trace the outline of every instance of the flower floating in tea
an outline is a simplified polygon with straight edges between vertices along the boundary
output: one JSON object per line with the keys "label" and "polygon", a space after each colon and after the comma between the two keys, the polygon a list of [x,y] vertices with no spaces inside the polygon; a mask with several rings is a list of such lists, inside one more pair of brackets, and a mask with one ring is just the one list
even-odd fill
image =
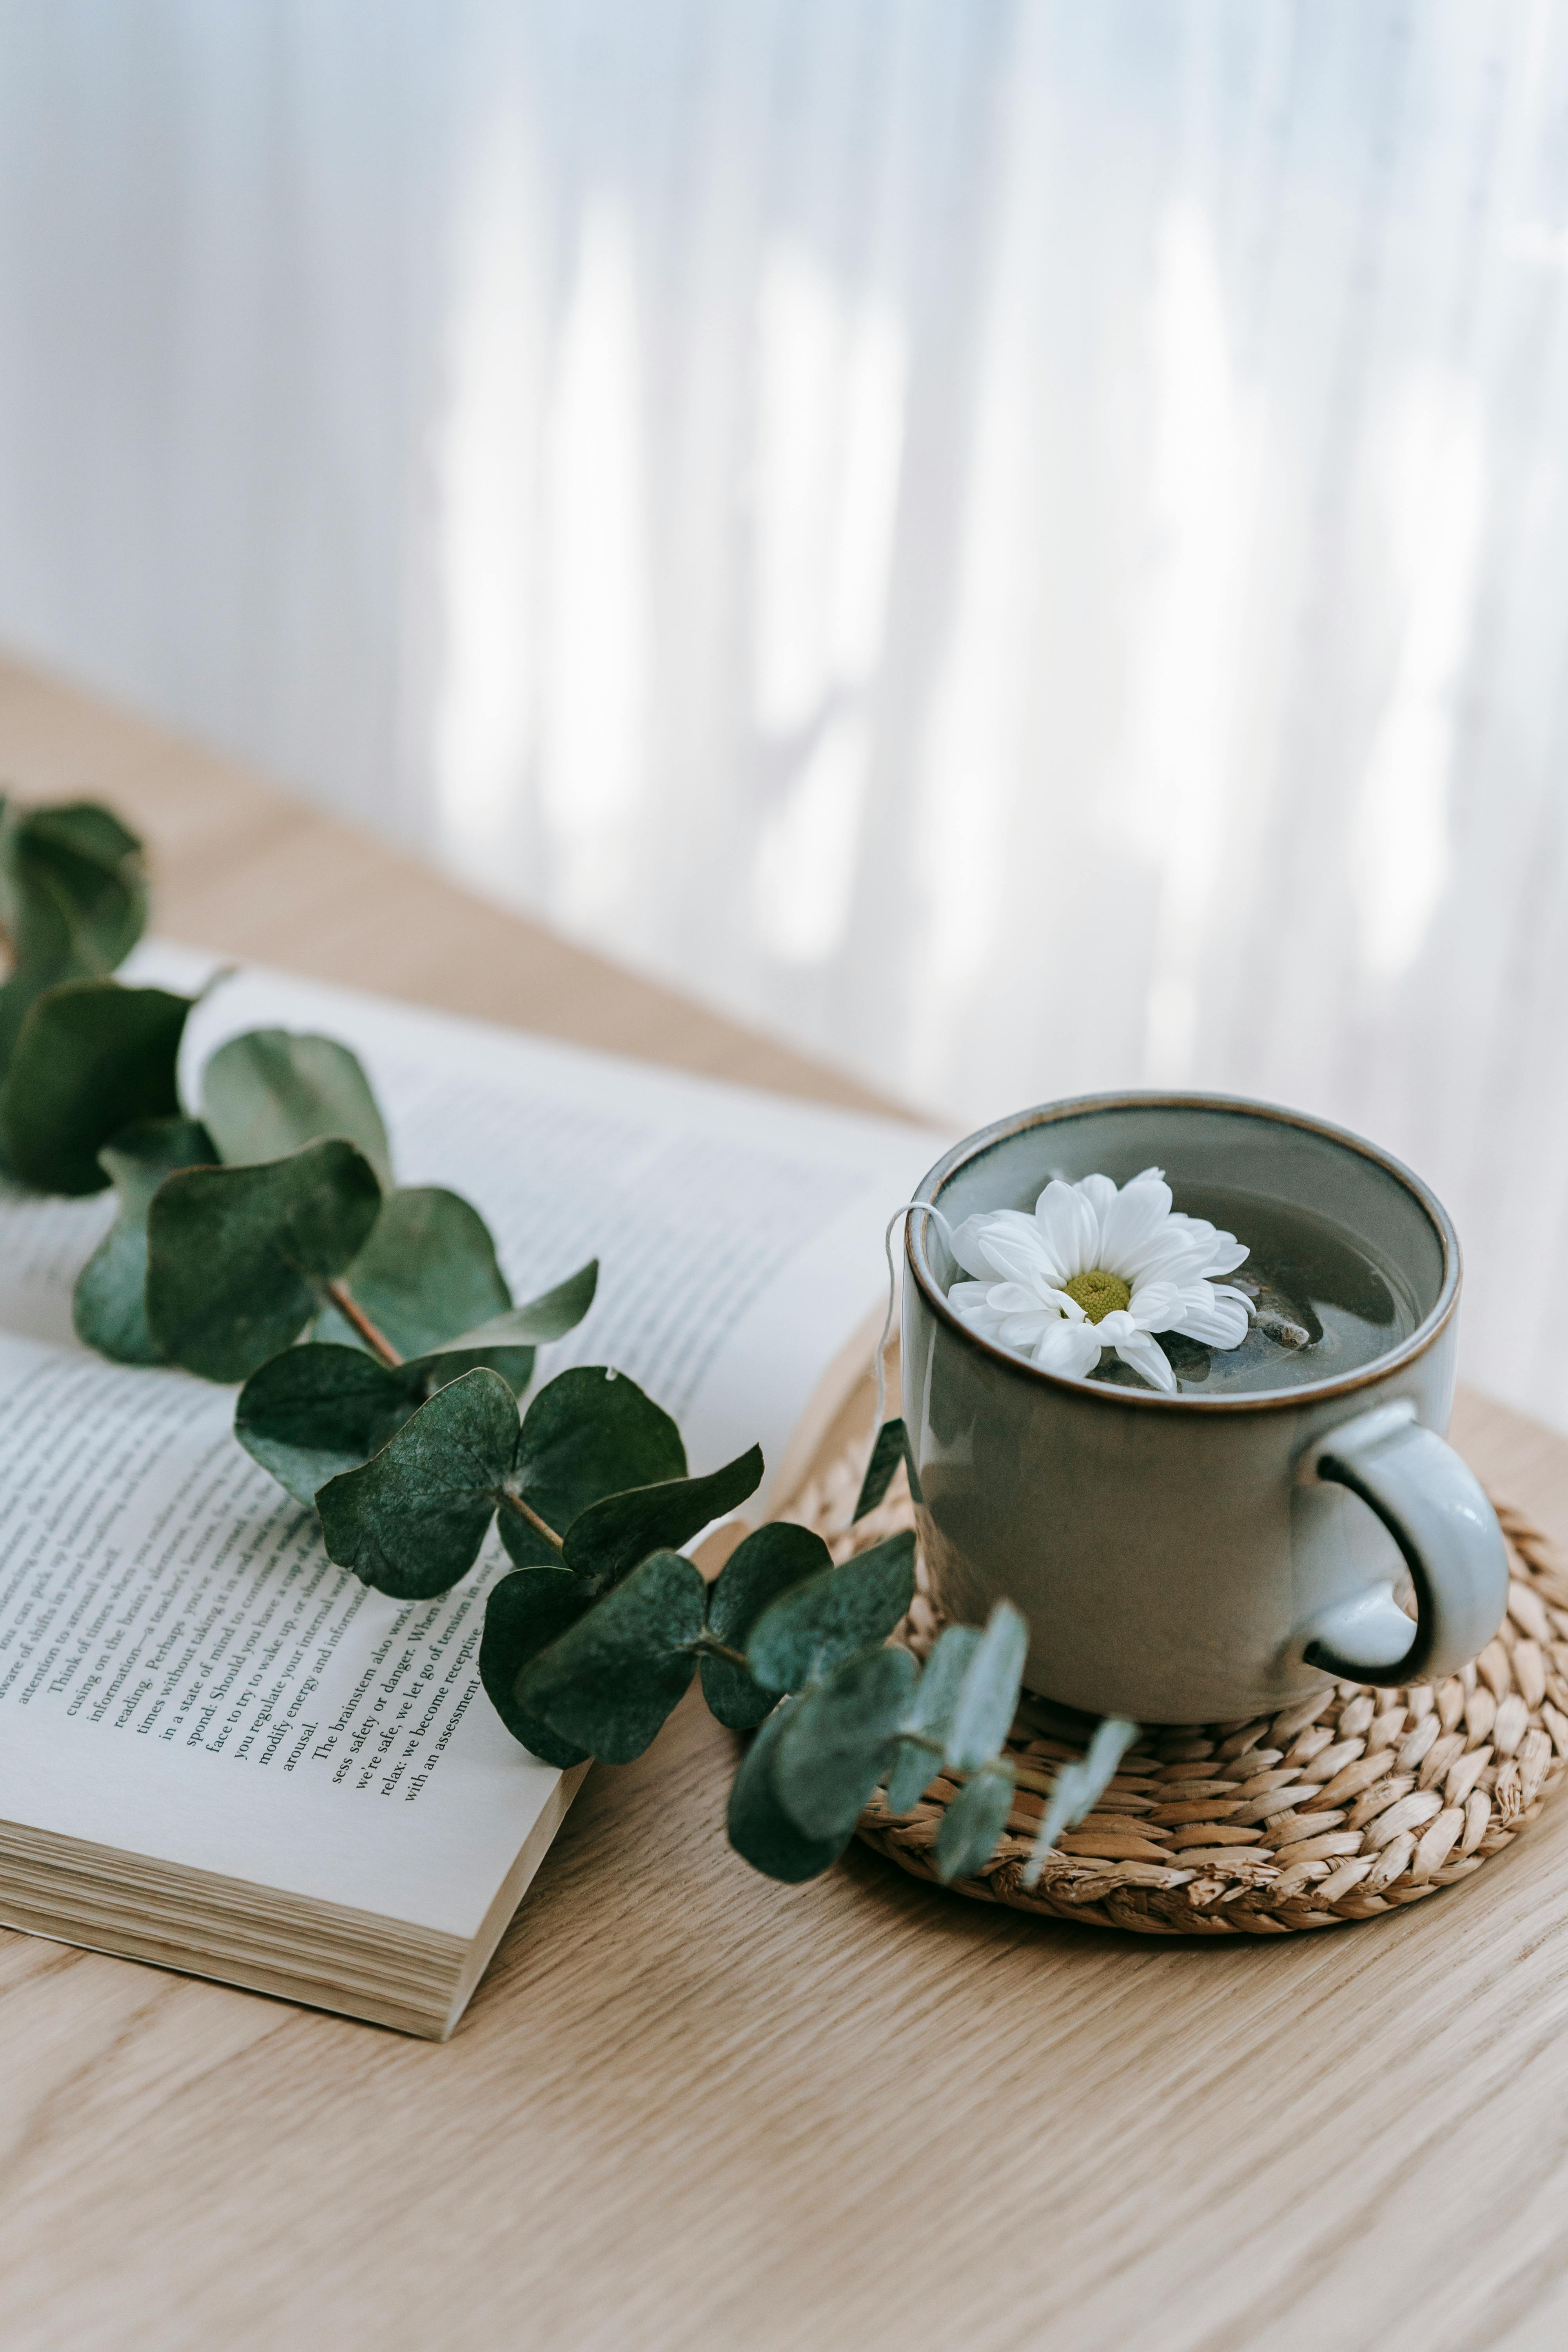
{"label": "flower floating in tea", "polygon": [[1215,1279],[1240,1267],[1248,1247],[1206,1221],[1175,1212],[1162,1171],[1151,1168],[1119,1189],[1106,1175],[1092,1174],[1073,1184],[1054,1179],[1039,1196],[1033,1213],[1005,1210],[971,1215],[952,1234],[952,1252],[972,1279],[952,1284],[948,1301],[973,1329],[1058,1374],[1084,1379],[1095,1371],[1107,1347],[1152,1386],[1173,1393],[1176,1377],[1155,1335],[1178,1333],[1222,1351],[1237,1347],[1248,1329],[1249,1304],[1242,1292]]}

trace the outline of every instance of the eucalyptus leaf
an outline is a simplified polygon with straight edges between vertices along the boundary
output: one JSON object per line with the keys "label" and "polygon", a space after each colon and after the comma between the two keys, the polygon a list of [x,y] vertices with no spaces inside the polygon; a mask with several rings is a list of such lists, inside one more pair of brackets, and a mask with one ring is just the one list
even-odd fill
{"label": "eucalyptus leaf", "polygon": [[516,1685],[516,1701],[559,1736],[606,1763],[626,1763],[644,1752],[690,1684],[696,1663],[694,1646],[703,1628],[707,1589],[694,1566],[674,1551],[658,1551],[613,1589],[521,1672]]}
{"label": "eucalyptus leaf", "polygon": [[779,1882],[797,1885],[820,1874],[842,1854],[853,1832],[833,1838],[810,1838],[800,1830],[779,1799],[774,1783],[774,1767],[780,1745],[801,1702],[787,1699],[762,1726],[752,1741],[731,1790],[726,1826],[731,1845],[752,1868]]}
{"label": "eucalyptus leaf", "polygon": [[0,919],[13,945],[13,971],[0,991],[0,1069],[8,1062],[24,1017],[45,989],[66,981],[106,976],[119,965],[141,935],[146,917],[147,893],[140,841],[108,810],[95,803],[77,803],[23,809],[11,803],[0,808]]}
{"label": "eucalyptus leaf", "polygon": [[202,1075],[202,1113],[226,1164],[249,1164],[274,1160],[325,1137],[340,1137],[354,1144],[373,1167],[384,1192],[393,1187],[389,1146],[379,1109],[359,1059],[347,1046],[323,1036],[264,1028],[232,1038],[210,1055]]}
{"label": "eucalyptus leaf", "polygon": [[331,1478],[315,1495],[326,1549],[331,1559],[353,1568],[364,1581],[398,1599],[427,1600],[449,1590],[472,1566],[489,1527],[513,1460],[518,1434],[516,1402],[502,1379],[480,1369],[443,1388],[415,1413],[369,1462]]}
{"label": "eucalyptus leaf", "polygon": [[924,1742],[934,1741],[939,1749],[945,1747],[952,1710],[968,1665],[983,1637],[978,1627],[954,1625],[945,1628],[927,1658],[904,1727],[924,1736],[921,1743],[910,1739],[900,1745],[888,1782],[887,1800],[889,1811],[899,1815],[909,1811],[921,1798],[941,1769],[942,1757]]}
{"label": "eucalyptus leaf", "polygon": [[191,1000],[159,989],[130,989],[108,980],[73,980],[46,990],[23,1018],[0,1093],[0,1141],[16,1176],[41,1190],[79,1196],[100,1191],[110,1181],[98,1156],[117,1133],[132,1122],[177,1115],[176,1057]]}
{"label": "eucalyptus leaf", "polygon": [[773,1689],[796,1691],[830,1672],[841,1660],[889,1635],[907,1612],[914,1591],[912,1531],[905,1531],[837,1566],[805,1579],[773,1602],[757,1622],[746,1648],[755,1679]]}
{"label": "eucalyptus leaf", "polygon": [[597,1261],[592,1261],[568,1280],[524,1306],[511,1307],[423,1356],[410,1359],[405,1369],[422,1379],[424,1394],[473,1369],[495,1370],[520,1397],[532,1377],[537,1344],[561,1337],[583,1318],[592,1302],[597,1276]]}
{"label": "eucalyptus leaf", "polygon": [[905,1424],[900,1417],[887,1422],[879,1430],[850,1522],[856,1524],[881,1503],[899,1467],[906,1457],[907,1443]]}
{"label": "eucalyptus leaf", "polygon": [[594,1258],[559,1284],[522,1306],[511,1307],[447,1344],[453,1349],[545,1344],[561,1337],[583,1321],[595,1297],[599,1267],[598,1260]]}
{"label": "eucalyptus leaf", "polygon": [[826,1840],[848,1835],[888,1769],[900,1721],[919,1675],[918,1664],[909,1650],[897,1646],[868,1649],[844,1661],[826,1680],[812,1685],[791,1711],[773,1766],[773,1787],[781,1803],[805,1836]]}
{"label": "eucalyptus leaf", "polygon": [[988,1762],[1001,1749],[1016,1711],[1021,1679],[1029,1643],[1028,1622],[1012,1603],[1000,1600],[994,1608],[980,1641],[973,1652],[955,1699],[946,1738],[944,1761],[959,1770],[973,1770]]}
{"label": "eucalyptus leaf", "polygon": [[[775,1599],[807,1577],[831,1568],[831,1558],[822,1538],[808,1528],[775,1521],[754,1531],[734,1551],[709,1591],[708,1631],[731,1649],[744,1651],[754,1623]],[[715,1718],[731,1729],[746,1729],[763,1721],[778,1702],[778,1693],[758,1683],[749,1672],[727,1660],[704,1654],[700,1667],[705,1699]]]}
{"label": "eucalyptus leaf", "polygon": [[212,1163],[216,1155],[210,1138],[201,1123],[178,1117],[136,1122],[120,1132],[99,1156],[120,1195],[116,1219],[78,1276],[73,1296],[73,1324],[79,1339],[115,1361],[145,1365],[163,1360],[147,1325],[144,1297],[147,1264],[147,1215],[153,1197],[166,1175],[184,1168]]}
{"label": "eucalyptus leaf", "polygon": [[415,1366],[386,1368],[363,1350],[324,1342],[284,1348],[252,1374],[238,1395],[234,1427],[239,1444],[300,1502],[311,1507],[319,1490],[333,1478],[362,1465],[382,1449],[426,1399],[423,1372]]}
{"label": "eucalyptus leaf", "polygon": [[501,1578],[488,1596],[479,1664],[481,1683],[509,1732],[541,1760],[564,1769],[584,1761],[589,1751],[563,1739],[521,1703],[516,1690],[524,1669],[595,1604],[577,1580],[561,1569],[540,1568],[519,1570]]}
{"label": "eucalyptus leaf", "polygon": [[[607,1495],[685,1476],[688,1465],[676,1423],[632,1381],[604,1367],[574,1367],[558,1375],[533,1396],[522,1423],[513,1486],[546,1524],[563,1536],[580,1513]],[[503,1513],[500,1529],[509,1553],[519,1566],[558,1564],[556,1554],[516,1513]]]}
{"label": "eucalyptus leaf", "polygon": [[1012,1807],[1013,1785],[1010,1777],[999,1772],[983,1772],[969,1780],[944,1810],[933,1857],[938,1875],[943,1883],[973,1875],[992,1856],[1005,1831]]}
{"label": "eucalyptus leaf", "polygon": [[758,1488],[764,1470],[761,1449],[754,1445],[714,1473],[614,1493],[576,1516],[564,1534],[565,1564],[594,1591],[606,1591],[651,1552],[680,1547],[711,1521],[727,1515]]}
{"label": "eucalyptus leaf", "polygon": [[[485,1222],[467,1200],[442,1187],[418,1187],[389,1192],[366,1243],[344,1275],[345,1285],[356,1304],[395,1351],[405,1357],[426,1354],[510,1308],[512,1303]],[[313,1336],[353,1344],[358,1335],[334,1307],[326,1308]]]}
{"label": "eucalyptus leaf", "polygon": [[0,916],[10,932],[18,965],[70,959],[86,975],[108,975],[127,956],[142,933],[148,906],[142,842],[111,811],[99,803],[79,802],[39,805],[23,810],[7,805],[0,829],[0,863],[5,879],[0,895]]}
{"label": "eucalyptus leaf", "polygon": [[1058,1768],[1052,1798],[1042,1819],[1023,1875],[1026,1887],[1038,1884],[1044,1859],[1063,1830],[1079,1822],[1094,1807],[1114,1776],[1122,1757],[1138,1738],[1140,1726],[1128,1718],[1106,1717],[1098,1724],[1083,1759]]}
{"label": "eucalyptus leaf", "polygon": [[170,1360],[210,1380],[242,1381],[293,1339],[320,1307],[322,1285],[340,1275],[363,1245],[380,1207],[380,1189],[369,1162],[348,1142],[329,1138],[268,1165],[189,1169],[167,1177],[153,1197],[148,1217],[147,1318],[153,1341]]}

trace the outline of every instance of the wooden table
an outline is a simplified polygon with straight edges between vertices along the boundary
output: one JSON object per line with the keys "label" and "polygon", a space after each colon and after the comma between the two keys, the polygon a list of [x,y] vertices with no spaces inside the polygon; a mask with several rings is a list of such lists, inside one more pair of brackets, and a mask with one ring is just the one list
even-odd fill
{"label": "wooden table", "polygon": [[[1356,1929],[1242,1946],[1142,1942],[1008,1915],[926,1891],[858,1848],[822,1882],[787,1891],[752,1876],[726,1848],[721,1820],[731,1742],[689,1704],[637,1766],[593,1773],[455,2042],[438,2048],[142,1967],[0,1932],[0,2139],[5,2159],[0,2347],[36,2347],[545,2348],[970,2351],[1379,2347],[1379,2352],[1516,2352],[1568,2341],[1568,1801],[1470,1888]],[[500,913],[184,745],[17,668],[0,667],[0,771],[28,797],[95,788],[142,824],[156,851],[161,928],[191,942],[798,1093],[864,1104],[864,1091]],[[1457,1435],[1484,1477],[1553,1530],[1568,1531],[1568,1442],[1468,1395]]]}

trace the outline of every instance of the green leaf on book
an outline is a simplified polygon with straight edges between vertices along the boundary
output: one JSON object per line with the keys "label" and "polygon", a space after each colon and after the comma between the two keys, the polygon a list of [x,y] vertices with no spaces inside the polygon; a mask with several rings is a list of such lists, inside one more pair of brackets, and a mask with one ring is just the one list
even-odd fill
{"label": "green leaf on book", "polygon": [[[558,1375],[533,1396],[523,1420],[513,1486],[545,1523],[563,1537],[578,1516],[606,1495],[685,1477],[686,1454],[675,1423],[630,1379],[602,1367],[574,1367]],[[519,1566],[559,1565],[557,1554],[516,1513],[503,1513],[500,1530],[509,1553]]]}
{"label": "green leaf on book", "polygon": [[658,1551],[639,1565],[525,1668],[517,1684],[516,1701],[560,1737],[607,1763],[629,1762],[647,1748],[691,1682],[696,1663],[694,1645],[702,1630],[706,1601],[704,1581],[690,1562],[673,1551]]}
{"label": "green leaf on book", "polygon": [[[708,1631],[731,1649],[744,1651],[758,1618],[784,1591],[833,1566],[825,1542],[812,1530],[783,1522],[773,1522],[750,1534],[731,1557],[709,1591]],[[706,1703],[717,1720],[731,1729],[748,1729],[763,1721],[777,1704],[779,1692],[758,1682],[751,1673],[725,1659],[704,1654],[700,1667]]]}
{"label": "green leaf on book", "polygon": [[755,1679],[780,1691],[798,1691],[855,1653],[887,1637],[907,1612],[914,1591],[912,1532],[903,1532],[843,1563],[805,1579],[772,1603],[756,1623],[746,1649]]}
{"label": "green leaf on book", "polygon": [[785,1810],[806,1837],[827,1840],[848,1836],[888,1768],[901,1717],[919,1675],[917,1662],[906,1648],[894,1646],[868,1649],[842,1662],[826,1680],[813,1684],[791,1710],[773,1766],[773,1789]]}
{"label": "green leaf on book", "polygon": [[557,1567],[517,1570],[500,1579],[489,1594],[479,1662],[481,1683],[509,1732],[541,1760],[564,1769],[584,1760],[590,1751],[561,1737],[518,1698],[518,1685],[526,1668],[595,1605],[575,1578]]}
{"label": "green leaf on book", "polygon": [[363,1245],[379,1210],[381,1194],[374,1171],[353,1145],[330,1138],[269,1165],[190,1169],[167,1177],[153,1197],[148,1217],[147,1317],[153,1341],[170,1360],[207,1379],[242,1381],[289,1342],[319,1310],[324,1282],[340,1276]]}
{"label": "green leaf on book", "polygon": [[820,1874],[842,1854],[853,1832],[829,1838],[813,1838],[803,1832],[780,1801],[774,1783],[774,1766],[781,1743],[801,1702],[789,1698],[768,1717],[753,1738],[732,1784],[728,1803],[727,1828],[731,1846],[753,1868],[782,1884],[800,1884]]}
{"label": "green leaf on book", "polygon": [[417,1367],[386,1368],[361,1349],[318,1342],[285,1348],[254,1372],[242,1389],[236,1407],[235,1433],[240,1443],[297,1500],[309,1507],[328,1481],[363,1464],[382,1449],[426,1399],[426,1381]]}
{"label": "green leaf on book", "polygon": [[167,1175],[186,1167],[211,1164],[216,1157],[212,1140],[201,1123],[176,1117],[139,1121],[121,1131],[99,1156],[120,1195],[115,1221],[79,1275],[73,1295],[73,1320],[77,1337],[114,1361],[148,1365],[163,1360],[147,1325],[144,1298],[147,1265],[147,1215],[153,1195]]}
{"label": "green leaf on book", "polygon": [[176,1059],[191,1000],[159,989],[129,989],[111,980],[77,980],[49,988],[35,1001],[22,1021],[0,1094],[0,1139],[12,1170],[26,1182],[45,1191],[79,1196],[105,1189],[110,1179],[98,1156],[121,1130],[136,1121],[177,1115]]}
{"label": "green leaf on book", "polygon": [[564,1561],[592,1592],[606,1591],[651,1552],[676,1549],[694,1538],[703,1527],[736,1508],[760,1484],[764,1467],[760,1447],[754,1446],[718,1470],[702,1476],[680,1478],[613,1494],[590,1506],[573,1520],[564,1536]]}
{"label": "green leaf on book", "polygon": [[[344,1280],[354,1301],[398,1354],[406,1357],[426,1355],[510,1309],[510,1294],[498,1264],[491,1236],[478,1212],[459,1195],[439,1187],[418,1187],[389,1192],[364,1246],[345,1272]],[[329,1303],[316,1324],[314,1338],[363,1345],[352,1323]]]}
{"label": "green leaf on book", "polygon": [[202,1076],[202,1114],[226,1163],[247,1164],[275,1160],[322,1138],[338,1137],[354,1144],[370,1163],[385,1192],[393,1186],[389,1146],[380,1112],[359,1059],[348,1047],[323,1036],[262,1028],[230,1039],[209,1057]]}
{"label": "green leaf on book", "polygon": [[364,1581],[398,1599],[427,1600],[449,1590],[474,1565],[512,1466],[518,1434],[517,1404],[505,1382],[493,1372],[480,1369],[441,1389],[366,1464],[331,1478],[315,1496],[330,1558],[352,1568]]}

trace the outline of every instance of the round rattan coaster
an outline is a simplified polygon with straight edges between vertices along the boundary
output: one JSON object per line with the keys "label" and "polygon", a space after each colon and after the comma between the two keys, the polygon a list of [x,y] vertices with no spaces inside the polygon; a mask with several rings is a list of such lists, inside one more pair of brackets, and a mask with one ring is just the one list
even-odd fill
{"label": "round rattan coaster", "polygon": [[[1267,1935],[1361,1920],[1419,1900],[1477,1872],[1534,1820],[1568,1759],[1568,1577],[1543,1535],[1517,1512],[1497,1506],[1510,1551],[1510,1602],[1502,1631],[1473,1664],[1439,1685],[1379,1689],[1344,1682],[1270,1718],[1189,1727],[1155,1727],[1131,1749],[1094,1814],[1060,1840],[1036,1888],[1025,1888],[1022,1873],[1046,1799],[1020,1789],[1000,1851],[978,1876],[954,1883],[952,1892],[1046,1916],[1147,1934]],[[847,1535],[842,1533],[869,1450],[862,1444],[806,1489],[789,1516],[818,1529],[839,1559],[914,1522],[902,1472],[882,1505]],[[932,1853],[943,1810],[957,1784],[940,1777],[910,1815],[891,1817],[878,1800],[859,1822],[860,1838],[915,1876],[936,1882]],[[1039,1773],[1083,1755],[1082,1721],[1027,1699],[1009,1736],[1008,1748]],[[923,1654],[941,1622],[922,1591],[897,1636]]]}

